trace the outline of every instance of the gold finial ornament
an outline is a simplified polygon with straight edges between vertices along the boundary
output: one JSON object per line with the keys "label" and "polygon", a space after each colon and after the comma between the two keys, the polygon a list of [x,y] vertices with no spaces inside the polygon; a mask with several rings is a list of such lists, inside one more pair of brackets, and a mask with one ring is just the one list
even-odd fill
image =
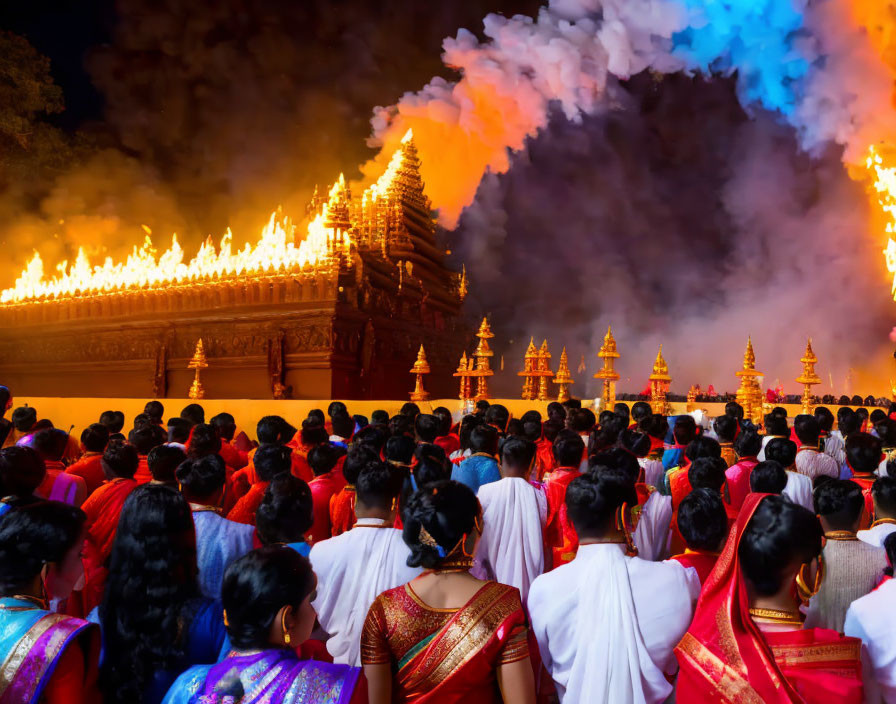
{"label": "gold finial ornament", "polygon": [[804,390],[802,398],[802,412],[805,414],[811,414],[812,410],[812,398],[811,387],[821,383],[821,379],[817,374],[815,369],[818,359],[811,346],[811,337],[807,342],[807,346],[803,356],[800,361],[803,365],[803,370],[801,375],[795,381],[804,386]]}
{"label": "gold finial ornament", "polygon": [[193,356],[188,364],[188,368],[195,370],[194,380],[191,385],[188,396],[191,399],[201,399],[205,398],[205,392],[200,379],[201,370],[208,367],[208,362],[204,350],[202,339],[200,338],[197,342]]}
{"label": "gold finial ornament", "polygon": [[744,417],[758,426],[762,421],[763,407],[763,396],[758,379],[764,375],[755,369],[755,358],[751,338],[749,338],[743,361],[742,369],[735,374],[741,378],[741,384],[736,393],[737,402],[744,408]]}
{"label": "gold finial ornament", "polygon": [[431,370],[426,357],[424,346],[421,344],[416,360],[410,372],[416,376],[415,389],[410,395],[410,400],[414,402],[425,401],[429,400],[430,394],[424,390],[423,376],[429,374]]}
{"label": "gold finial ornament", "polygon": [[539,355],[534,343],[534,338],[531,338],[529,345],[524,356],[524,369],[517,375],[524,378],[521,398],[524,400],[535,400],[537,397],[537,367]]}
{"label": "gold finial ornament", "polygon": [[458,284],[458,297],[462,303],[464,301],[468,293],[468,282],[465,267],[465,263],[462,266],[462,272]]}
{"label": "gold finial ornament", "polygon": [[616,359],[621,356],[617,350],[616,342],[612,334],[611,327],[609,326],[597,357],[603,360],[603,368],[595,374],[593,378],[602,380],[602,408],[612,410],[615,403],[615,386],[620,377],[614,367]]}
{"label": "gold finial ornament", "polygon": [[492,339],[494,336],[490,329],[487,318],[484,318],[476,335],[479,339],[479,343],[473,354],[475,362],[475,368],[469,375],[477,378],[477,386],[475,400],[486,400],[490,398],[488,387],[488,378],[494,375],[493,371],[490,367],[490,359],[494,354],[488,343],[488,339]]}
{"label": "gold finial ornament", "polygon": [[538,354],[537,375],[538,373],[538,392],[537,399],[541,401],[549,400],[549,382],[554,375],[550,368],[550,361],[552,357],[548,349],[548,342],[544,340]]}
{"label": "gold finial ornament", "polygon": [[686,397],[686,412],[690,413],[696,410],[696,402],[698,394],[699,389],[699,385],[692,385],[689,390]]}
{"label": "gold finial ornament", "polygon": [[557,372],[553,379],[553,383],[558,385],[558,395],[557,400],[562,403],[570,399],[569,386],[575,383],[571,375],[568,362],[567,350],[563,346],[560,358]]}
{"label": "gold finial ornament", "polygon": [[667,364],[662,355],[662,346],[661,344],[653,368],[652,374],[649,376],[650,388],[650,401],[651,407],[654,413],[667,415],[667,405],[666,396],[671,383]]}
{"label": "gold finial ornament", "polygon": [[471,381],[470,366],[473,361],[471,357],[468,361],[468,358],[464,350],[457,369],[453,376],[459,377],[460,381],[459,399],[467,403],[471,398]]}

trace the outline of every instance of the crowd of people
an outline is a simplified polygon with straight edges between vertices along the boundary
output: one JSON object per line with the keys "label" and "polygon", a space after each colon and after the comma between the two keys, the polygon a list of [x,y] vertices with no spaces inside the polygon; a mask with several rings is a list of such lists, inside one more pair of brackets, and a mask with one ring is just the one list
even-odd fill
{"label": "crowd of people", "polygon": [[474,413],[458,417],[442,406],[426,413],[410,402],[397,414],[352,415],[341,401],[311,412],[297,427],[275,414],[259,420],[252,439],[226,412],[207,419],[197,403],[166,419],[163,403],[151,400],[126,431],[124,413],[108,411],[74,438],[0,389],[0,704],[125,702],[147,704],[547,703],[772,702],[896,702],[896,412],[820,408],[792,419],[775,407],[757,428],[733,402],[714,420],[700,412],[665,418],[640,401],[595,413],[573,400],[514,418],[502,404],[480,401]]}

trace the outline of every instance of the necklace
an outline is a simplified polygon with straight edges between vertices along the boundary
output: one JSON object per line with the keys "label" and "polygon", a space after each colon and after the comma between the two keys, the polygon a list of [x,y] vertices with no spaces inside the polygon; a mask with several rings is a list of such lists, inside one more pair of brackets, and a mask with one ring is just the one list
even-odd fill
{"label": "necklace", "polygon": [[872,528],[878,525],[889,524],[896,525],[896,519],[888,518],[882,518],[874,521],[870,527]]}
{"label": "necklace", "polygon": [[218,514],[222,513],[222,509],[219,507],[208,505],[194,503],[190,502],[189,505],[192,512],[213,512]]}
{"label": "necklace", "polygon": [[596,539],[590,540],[580,541],[579,546],[584,546],[598,544],[626,544],[626,540],[623,538],[619,539]]}
{"label": "necklace", "polygon": [[775,609],[761,608],[749,608],[749,614],[754,620],[758,620],[770,623],[789,624],[802,624],[804,617],[799,611],[791,611]]}
{"label": "necklace", "polygon": [[836,530],[825,533],[824,537],[829,540],[838,541],[857,541],[856,533],[848,530]]}

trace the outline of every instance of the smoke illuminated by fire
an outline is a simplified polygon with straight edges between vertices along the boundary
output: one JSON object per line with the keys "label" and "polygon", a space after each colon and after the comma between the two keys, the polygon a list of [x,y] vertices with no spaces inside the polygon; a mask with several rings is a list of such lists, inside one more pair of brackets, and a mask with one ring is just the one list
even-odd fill
{"label": "smoke illuminated by fire", "polygon": [[[34,300],[99,294],[126,289],[149,289],[172,284],[195,283],[210,279],[219,280],[242,276],[294,273],[326,267],[337,254],[348,251],[352,241],[339,219],[339,209],[345,209],[347,189],[344,177],[340,174],[320,212],[309,223],[304,238],[296,243],[296,227],[278,211],[272,213],[257,242],[235,251],[232,244],[233,236],[229,228],[216,248],[210,237],[203,243],[195,257],[188,262],[175,234],[169,248],[159,254],[154,247],[149,227],[141,248],[135,247],[125,261],[114,262],[110,257],[101,264],[92,265],[82,247],[71,265],[66,260],[56,266],[56,276],[45,278],[43,259],[36,252],[13,287],[0,292],[0,303],[11,304]],[[381,177],[363,193],[361,200],[363,213],[375,207],[376,201],[387,195],[403,163],[404,150],[398,148]],[[409,130],[401,141],[403,145],[412,138]]]}
{"label": "smoke illuminated by fire", "polygon": [[896,231],[896,163],[886,163],[879,150],[873,146],[869,148],[866,165],[870,175],[873,179],[873,188],[877,195],[879,204],[887,219],[885,231],[888,236],[887,244],[884,253],[886,258],[887,270],[894,276],[891,291],[896,301],[896,242],[893,238]]}

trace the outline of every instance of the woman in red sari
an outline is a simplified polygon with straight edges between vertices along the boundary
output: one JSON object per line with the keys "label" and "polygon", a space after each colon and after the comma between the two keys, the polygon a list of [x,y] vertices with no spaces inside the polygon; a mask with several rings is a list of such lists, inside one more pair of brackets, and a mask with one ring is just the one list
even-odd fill
{"label": "woman in red sari", "polygon": [[735,525],[712,573],[705,582],[693,623],[675,651],[680,667],[676,698],[680,702],[708,701],[737,703],[803,703],[835,701],[839,704],[858,704],[863,701],[860,654],[861,642],[826,629],[803,629],[793,583],[804,565],[813,563],[822,550],[822,530],[817,518],[808,510],[776,495],[748,494]]}
{"label": "woman in red sari", "polygon": [[368,683],[370,704],[500,704],[535,704],[534,678],[527,641],[527,620],[516,588],[476,579],[470,575],[482,512],[473,491],[456,481],[438,481],[426,486],[411,497],[404,511],[403,538],[412,551],[407,565],[426,567],[426,571],[412,582],[379,595],[370,608],[362,633],[361,656]]}

